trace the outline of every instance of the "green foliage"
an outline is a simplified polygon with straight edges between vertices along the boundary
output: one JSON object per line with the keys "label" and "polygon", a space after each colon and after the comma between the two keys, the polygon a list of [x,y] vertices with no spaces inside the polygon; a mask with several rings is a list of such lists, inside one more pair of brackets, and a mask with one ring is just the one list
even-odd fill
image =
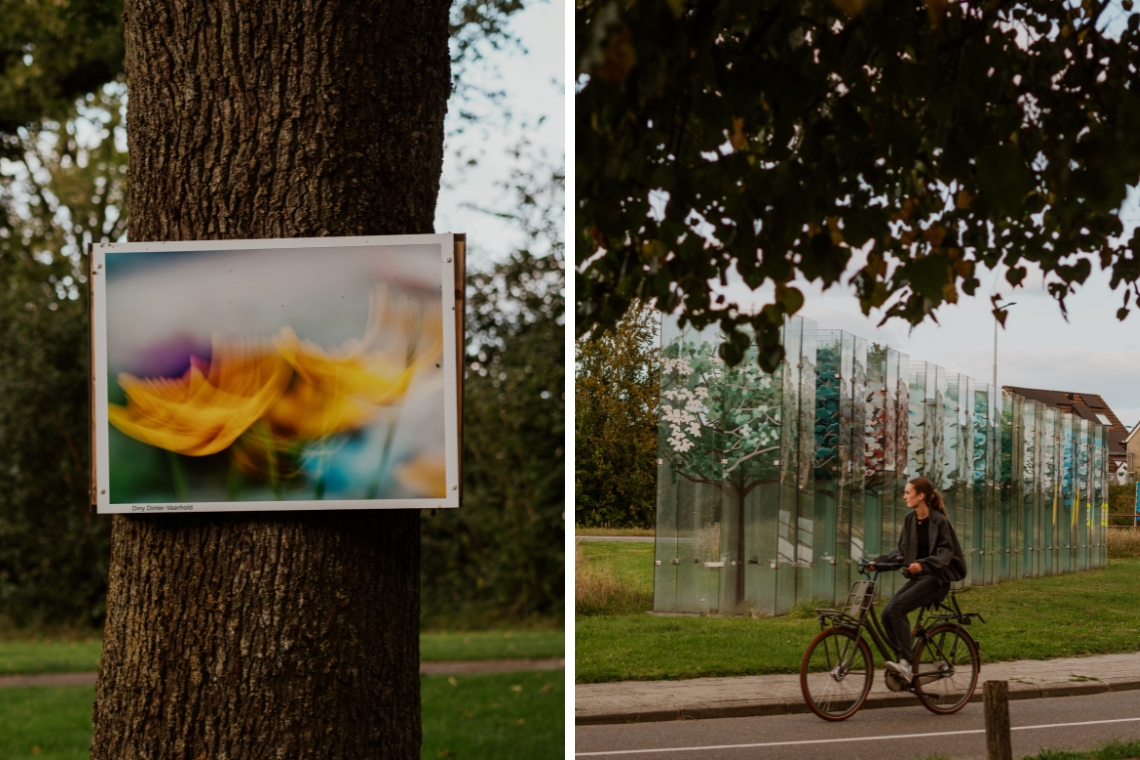
{"label": "green foliage", "polygon": [[[125,228],[121,210],[125,201],[125,152],[120,151],[122,114],[121,88],[86,98],[67,121],[43,123],[21,139],[15,181],[4,188],[0,197],[21,213],[0,229],[0,616],[20,625],[68,624],[91,627],[102,622],[109,552],[109,522],[89,514],[89,358],[85,246],[92,241],[120,238]],[[76,135],[82,130],[91,136],[81,140]]]}
{"label": "green foliage", "polygon": [[576,342],[575,390],[575,520],[579,526],[652,527],[655,523],[658,383],[657,317],[650,306],[636,302],[614,329],[595,338],[583,337]]}
{"label": "green foliage", "polygon": [[20,127],[27,127],[47,119],[67,119],[75,101],[115,80],[122,73],[124,49],[122,24],[123,0],[0,0],[0,144],[6,148],[4,156],[18,160],[23,152],[17,133]]}
{"label": "green foliage", "polygon": [[[1033,262],[1046,272],[1049,291],[1059,303],[1090,275],[1094,262],[1112,270],[1112,286],[1125,283],[1121,319],[1140,290],[1140,232],[1125,241],[1120,211],[1128,187],[1140,179],[1140,94],[1134,85],[1140,58],[1140,12],[1107,2],[946,3],[940,0],[840,0],[807,3],[673,0],[659,4],[585,0],[576,9],[577,313],[579,332],[611,327],[635,299],[655,301],[699,328],[718,321],[728,337],[723,359],[737,365],[747,349],[739,327],[754,327],[761,366],[772,371],[783,356],[779,332],[785,317],[801,308],[804,295],[789,284],[798,277],[830,286],[849,274],[865,314],[876,308],[915,325],[979,287],[978,266],[1008,265],[1007,281],[1019,285]],[[712,296],[710,282],[724,283],[733,269],[751,289],[775,286],[767,306],[752,314]],[[850,274],[854,250],[866,248],[865,262]]]}
{"label": "green foliage", "polygon": [[1136,512],[1136,484],[1119,485],[1115,484],[1108,484],[1108,499],[1110,519],[1112,525],[1133,525],[1134,521],[1133,516]]}
{"label": "green foliage", "polygon": [[517,212],[501,215],[515,222],[530,243],[486,271],[469,274],[467,312],[468,341],[464,396],[464,499],[462,508],[423,515],[422,607],[425,623],[494,617],[561,616],[563,607],[564,465],[564,253],[561,229],[565,177],[559,169],[542,173],[516,174]]}

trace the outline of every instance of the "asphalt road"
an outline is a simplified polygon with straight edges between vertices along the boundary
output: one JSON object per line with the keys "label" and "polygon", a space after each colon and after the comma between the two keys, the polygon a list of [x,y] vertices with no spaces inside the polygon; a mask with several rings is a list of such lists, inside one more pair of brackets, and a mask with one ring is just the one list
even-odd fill
{"label": "asphalt road", "polygon": [[[983,710],[981,702],[968,705],[956,715],[936,716],[920,706],[861,711],[845,722],[829,723],[809,714],[578,727],[576,731],[576,756],[616,760],[740,760],[747,757],[774,760],[922,760],[936,754],[955,760],[986,760]],[[1112,739],[1140,741],[1140,690],[1010,702],[1013,752],[1015,759],[1039,753],[1043,749],[1087,750]]]}

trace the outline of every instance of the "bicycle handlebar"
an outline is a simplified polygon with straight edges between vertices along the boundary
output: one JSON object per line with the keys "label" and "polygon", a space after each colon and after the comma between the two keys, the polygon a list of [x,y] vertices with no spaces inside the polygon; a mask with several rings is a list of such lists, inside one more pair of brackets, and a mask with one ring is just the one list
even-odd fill
{"label": "bicycle handlebar", "polygon": [[861,558],[857,563],[860,568],[860,573],[874,565],[874,572],[878,572],[901,569],[906,567],[905,563],[895,562],[872,562]]}

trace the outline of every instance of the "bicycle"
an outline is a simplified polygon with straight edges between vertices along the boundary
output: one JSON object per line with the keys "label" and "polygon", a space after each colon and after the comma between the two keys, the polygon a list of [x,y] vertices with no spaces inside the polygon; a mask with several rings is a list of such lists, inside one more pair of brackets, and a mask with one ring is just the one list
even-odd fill
{"label": "bicycle", "polygon": [[[817,716],[830,721],[846,720],[861,708],[870,690],[874,675],[874,662],[864,635],[866,631],[885,661],[895,659],[873,604],[878,573],[903,568],[899,563],[871,563],[860,559],[858,571],[872,579],[853,583],[844,609],[817,608],[821,630],[807,647],[800,668],[801,690],[809,707]],[[915,641],[912,683],[904,684],[893,671],[886,670],[886,685],[893,691],[911,691],[926,708],[937,714],[952,714],[966,705],[975,691],[980,671],[980,662],[977,643],[964,627],[975,619],[985,622],[980,613],[962,613],[953,591],[940,602],[923,608],[914,628]]]}

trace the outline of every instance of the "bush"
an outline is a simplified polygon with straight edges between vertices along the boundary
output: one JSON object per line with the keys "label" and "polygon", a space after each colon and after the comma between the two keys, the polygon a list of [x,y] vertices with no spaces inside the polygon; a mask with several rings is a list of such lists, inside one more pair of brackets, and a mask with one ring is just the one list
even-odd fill
{"label": "bush", "polygon": [[1133,516],[1136,510],[1135,501],[1136,485],[1124,484],[1126,485],[1109,485],[1109,496],[1108,500],[1111,525],[1133,525],[1135,520]]}

